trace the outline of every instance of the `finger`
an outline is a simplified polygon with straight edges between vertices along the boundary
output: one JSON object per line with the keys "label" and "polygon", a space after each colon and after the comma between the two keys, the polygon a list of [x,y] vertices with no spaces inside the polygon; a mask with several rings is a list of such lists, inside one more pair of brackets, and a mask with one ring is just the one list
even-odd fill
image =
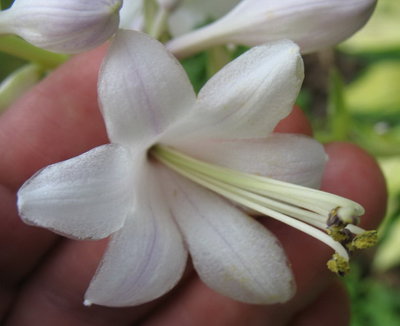
{"label": "finger", "polygon": [[281,120],[275,128],[273,132],[288,133],[293,133],[302,134],[310,136],[313,134],[311,125],[309,121],[304,113],[299,107],[295,106],[290,114],[285,119]]}
{"label": "finger", "polygon": [[292,326],[318,326],[322,325],[327,326],[344,326],[349,325],[350,319],[350,305],[347,293],[342,284],[338,282],[333,282],[318,298],[308,305],[306,309],[297,314],[288,324]]}
{"label": "finger", "polygon": [[71,325],[78,326],[89,325],[93,326],[100,325],[128,325],[133,321],[138,319],[157,303],[156,301],[149,304],[131,308],[111,308],[96,306],[87,307],[83,305],[83,297],[87,286],[96,269],[99,260],[107,244],[107,240],[95,241],[77,241],[65,240],[51,255],[41,267],[36,274],[26,286],[10,314],[5,325],[9,326],[26,325],[54,325],[67,326]]}
{"label": "finger", "polygon": [[0,163],[0,183],[15,190],[29,177],[36,171],[44,166],[79,154],[97,145],[107,142],[104,126],[97,104],[97,90],[96,90],[98,70],[105,49],[101,48],[74,58],[66,63],[36,86],[36,87],[2,115],[0,121],[0,147],[2,151],[2,159]]}
{"label": "finger", "polygon": [[[13,193],[6,188],[0,185],[0,208],[1,216],[0,241],[0,319],[6,312],[16,293],[20,280],[24,278],[31,268],[36,265],[38,257],[44,255],[48,248],[54,243],[56,236],[43,229],[33,228],[23,224],[17,214],[15,206],[16,198],[15,193]],[[29,236],[29,240],[27,240],[26,236]]]}
{"label": "finger", "polygon": [[[147,326],[188,325],[192,326],[201,325],[284,325],[295,315],[309,303],[313,301],[331,282],[334,275],[327,270],[326,262],[332,254],[331,250],[321,243],[311,237],[278,222],[269,219],[265,224],[280,240],[292,265],[297,285],[297,292],[294,298],[284,305],[258,306],[242,304],[221,296],[209,289],[198,280],[192,282],[190,286],[183,292],[143,325]],[[360,200],[367,210],[364,221],[364,225],[376,225],[383,216],[386,198],[386,191],[383,177],[376,162],[363,151],[353,145],[343,143],[327,145],[327,152],[330,159],[327,165],[323,182],[324,190],[339,193],[347,197]],[[353,174],[349,180],[349,173]],[[360,184],[359,179],[363,180]]]}
{"label": "finger", "polygon": [[186,270],[180,282],[174,289],[164,297],[139,306],[119,308],[111,308],[94,305],[88,307],[83,304],[84,294],[102,256],[107,245],[107,239],[97,241],[79,241],[65,240],[57,247],[29,281],[9,315],[4,325],[11,326],[28,325],[54,325],[67,326],[72,325],[77,326],[116,325],[120,326],[132,324],[143,318],[155,307],[163,304],[164,300],[171,296],[183,286],[191,274],[191,267]]}
{"label": "finger", "polygon": [[177,296],[173,297],[170,301],[161,306],[150,315],[142,324],[142,326],[200,326],[204,325],[213,326],[227,325],[232,326],[242,326],[275,325],[273,326],[287,325],[293,315],[314,301],[319,291],[305,297],[297,296],[288,303],[283,305],[279,304],[269,305],[265,306],[244,304],[222,296],[206,287],[200,280],[196,278]]}
{"label": "finger", "polygon": [[38,261],[56,241],[57,237],[49,231],[25,225],[20,219],[17,212],[15,191],[26,179],[40,168],[46,165],[78,154],[90,148],[106,141],[105,132],[97,106],[96,95],[96,84],[97,72],[103,50],[99,49],[89,53],[72,59],[38,85],[34,89],[0,117],[0,146],[2,153],[2,158],[0,162],[0,193],[1,199],[0,244],[2,249],[0,254],[0,314],[5,311],[15,292],[19,282],[32,270]]}
{"label": "finger", "polygon": [[359,203],[364,207],[366,212],[361,221],[361,226],[368,229],[376,227],[381,220],[385,213],[387,200],[387,192],[385,180],[381,171],[375,159],[369,155],[363,150],[355,145],[348,143],[343,143],[339,142],[326,145],[326,151],[329,157],[326,168],[326,172],[322,181],[322,188],[326,191],[351,199]]}

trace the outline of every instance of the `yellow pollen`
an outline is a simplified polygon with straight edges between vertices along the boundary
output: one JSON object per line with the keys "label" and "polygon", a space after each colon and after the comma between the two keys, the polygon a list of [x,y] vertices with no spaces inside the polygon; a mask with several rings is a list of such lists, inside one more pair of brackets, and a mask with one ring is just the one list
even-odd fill
{"label": "yellow pollen", "polygon": [[329,270],[335,273],[340,276],[344,276],[346,274],[350,271],[349,262],[343,257],[335,253],[332,257],[327,263],[327,266]]}

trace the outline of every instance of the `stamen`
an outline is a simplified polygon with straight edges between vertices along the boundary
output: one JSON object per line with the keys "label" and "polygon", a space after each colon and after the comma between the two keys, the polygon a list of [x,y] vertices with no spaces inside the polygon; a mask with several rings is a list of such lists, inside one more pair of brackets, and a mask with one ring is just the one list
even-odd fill
{"label": "stamen", "polygon": [[336,253],[335,253],[332,257],[327,263],[327,265],[328,269],[340,276],[343,276],[348,273],[350,269],[349,265],[348,260]]}
{"label": "stamen", "polygon": [[332,230],[328,228],[327,229],[327,233],[335,240],[343,244],[347,244],[353,240],[354,238],[354,234],[352,233],[347,229],[346,228],[338,230]]}
{"label": "stamen", "polygon": [[234,202],[252,210],[281,221],[316,238],[332,248],[336,252],[327,264],[328,268],[339,275],[344,275],[349,269],[349,252],[354,250],[367,248],[375,244],[377,239],[376,231],[366,231],[356,225],[359,221],[359,216],[364,213],[363,207],[348,199],[321,191],[264,177],[241,172],[203,162],[195,159],[168,147],[161,145],[156,145],[150,150],[150,154],[167,166],[188,179],[209,189]]}
{"label": "stamen", "polygon": [[289,202],[296,206],[300,206],[315,212],[317,212],[326,217],[333,208],[338,207],[347,207],[352,210],[354,216],[359,216],[365,213],[362,206],[355,202],[345,198],[318,190],[281,181],[265,177],[237,171],[197,160],[173,149],[162,145],[156,145],[151,151],[156,152],[174,163],[207,175],[211,177],[241,188],[264,195],[277,200]]}
{"label": "stamen", "polygon": [[328,227],[341,227],[351,223],[352,224],[358,224],[359,222],[359,216],[353,214],[355,213],[353,208],[351,207],[342,207],[338,206],[330,211],[329,216],[327,223]]}
{"label": "stamen", "polygon": [[354,237],[353,241],[352,242],[352,246],[356,249],[364,249],[372,247],[376,245],[377,243],[378,237],[377,232],[376,230],[372,230],[370,231],[366,231]]}

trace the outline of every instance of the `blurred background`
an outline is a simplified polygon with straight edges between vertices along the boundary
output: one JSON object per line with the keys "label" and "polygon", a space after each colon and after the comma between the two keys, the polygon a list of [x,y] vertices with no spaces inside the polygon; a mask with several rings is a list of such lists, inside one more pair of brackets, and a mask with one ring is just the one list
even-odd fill
{"label": "blurred background", "polygon": [[[352,326],[389,326],[400,325],[400,0],[379,0],[374,16],[363,29],[350,39],[336,48],[304,57],[306,68],[306,78],[297,103],[304,109],[312,122],[317,139],[323,142],[330,141],[349,141],[359,145],[376,157],[386,177],[389,193],[387,214],[383,223],[379,229],[380,240],[379,245],[358,255],[353,259],[351,273],[343,279],[350,293],[352,304]],[[203,53],[192,58],[185,60],[184,64],[197,90],[202,85],[207,77],[206,65],[207,53]],[[0,52],[0,82],[10,74],[27,62]],[[3,8],[8,7],[12,0],[0,0]]]}
{"label": "blurred background", "polygon": [[386,217],[379,230],[379,245],[353,258],[351,273],[344,278],[352,300],[352,326],[375,326],[382,325],[389,326],[400,325],[400,0],[378,0],[377,8],[371,19],[365,27],[350,39],[340,45],[334,50],[305,57],[306,67],[306,80],[298,102],[306,111],[312,121],[317,138],[322,141],[343,140],[356,143],[376,157],[385,175],[389,192],[389,199]]}

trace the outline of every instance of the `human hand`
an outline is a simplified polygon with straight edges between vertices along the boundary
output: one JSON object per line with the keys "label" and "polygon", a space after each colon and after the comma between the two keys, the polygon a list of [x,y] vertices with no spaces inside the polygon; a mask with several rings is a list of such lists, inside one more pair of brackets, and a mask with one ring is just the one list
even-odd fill
{"label": "human hand", "polygon": [[[105,49],[99,49],[86,54],[76,57],[52,74],[0,117],[0,146],[2,154],[0,165],[1,194],[0,247],[0,313],[6,325],[128,325],[137,324],[149,326],[162,325],[285,325],[345,325],[348,319],[347,301],[335,278],[324,266],[331,254],[330,249],[310,237],[273,220],[263,219],[263,223],[280,239],[294,270],[298,290],[296,296],[286,304],[263,306],[249,305],[233,301],[210,290],[195,276],[190,267],[180,285],[164,297],[142,306],[127,308],[85,307],[82,303],[84,293],[103,253],[107,241],[74,241],[62,238],[48,231],[23,224],[17,214],[15,193],[25,180],[43,166],[75,156],[96,146],[108,142],[103,122],[98,109],[96,91],[97,71]],[[367,213],[363,218],[362,227],[374,228],[384,213],[386,193],[383,178],[374,160],[355,146],[337,142],[326,147],[329,158],[322,184],[323,190],[335,193],[358,202],[365,207]],[[291,115],[279,124],[276,131],[310,133],[310,128],[306,120],[299,110],[295,110]]]}

